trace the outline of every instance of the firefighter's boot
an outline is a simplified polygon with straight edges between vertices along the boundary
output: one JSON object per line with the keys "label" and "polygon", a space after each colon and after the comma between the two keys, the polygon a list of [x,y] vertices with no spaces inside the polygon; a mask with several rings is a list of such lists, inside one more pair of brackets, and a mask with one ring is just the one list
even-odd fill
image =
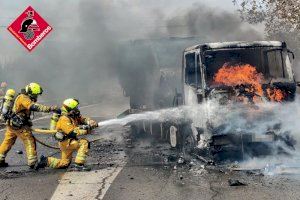
{"label": "firefighter's boot", "polygon": [[91,171],[91,167],[87,166],[83,164],[79,164],[75,163],[71,168],[71,171]]}
{"label": "firefighter's boot", "polygon": [[35,170],[37,170],[41,168],[45,168],[47,166],[48,162],[48,158],[42,155],[41,156],[39,162],[38,161],[34,167]]}
{"label": "firefighter's boot", "polygon": [[3,160],[4,161],[0,161],[0,168],[4,167],[8,167],[8,163],[7,163]]}

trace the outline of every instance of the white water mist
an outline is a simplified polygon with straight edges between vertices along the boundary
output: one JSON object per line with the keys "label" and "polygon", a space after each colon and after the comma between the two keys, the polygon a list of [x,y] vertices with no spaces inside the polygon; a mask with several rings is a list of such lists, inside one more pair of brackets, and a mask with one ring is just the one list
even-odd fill
{"label": "white water mist", "polygon": [[132,114],[122,118],[118,119],[112,119],[103,121],[98,123],[99,126],[121,125],[124,126],[130,123],[131,123],[144,120],[150,121],[154,121],[163,122],[169,120],[179,120],[183,119],[186,114],[187,109],[184,107],[177,107],[179,108],[161,109],[161,110],[145,112],[136,114]]}

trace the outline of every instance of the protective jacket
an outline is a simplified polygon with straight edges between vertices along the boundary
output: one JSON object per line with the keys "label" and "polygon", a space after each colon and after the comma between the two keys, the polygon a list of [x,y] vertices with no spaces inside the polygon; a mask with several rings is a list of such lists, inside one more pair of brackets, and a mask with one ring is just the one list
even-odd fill
{"label": "protective jacket", "polygon": [[40,112],[44,112],[48,113],[51,111],[51,107],[36,103],[33,101],[32,101],[30,97],[25,94],[20,94],[16,97],[15,102],[12,111],[13,113],[12,118],[10,121],[10,125],[14,128],[20,128],[23,126],[31,126],[30,116],[32,111]]}
{"label": "protective jacket", "polygon": [[51,112],[51,107],[46,106],[38,104],[31,100],[29,96],[25,94],[19,94],[16,98],[14,103],[13,110],[13,117],[9,121],[7,125],[4,139],[0,147],[0,162],[4,162],[6,156],[18,137],[21,139],[25,147],[27,156],[28,164],[29,166],[33,167],[37,161],[36,143],[31,131],[30,126],[32,125],[30,119],[31,111],[46,112]]}
{"label": "protective jacket", "polygon": [[77,150],[77,154],[75,159],[75,163],[80,165],[84,164],[89,150],[89,144],[88,140],[84,139],[78,139],[78,136],[87,134],[91,131],[81,128],[80,125],[87,125],[94,120],[80,116],[75,118],[71,117],[64,113],[59,119],[56,127],[57,131],[62,133],[65,135],[65,139],[63,141],[59,142],[59,146],[61,151],[61,160],[53,157],[48,157],[48,166],[54,168],[65,168],[69,166],[72,160],[72,153]]}

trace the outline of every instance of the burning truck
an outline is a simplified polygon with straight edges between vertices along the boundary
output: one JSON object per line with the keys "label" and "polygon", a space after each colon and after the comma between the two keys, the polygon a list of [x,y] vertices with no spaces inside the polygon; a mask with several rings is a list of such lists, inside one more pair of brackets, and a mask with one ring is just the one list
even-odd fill
{"label": "burning truck", "polygon": [[[214,160],[233,159],[242,159],[246,156],[255,156],[268,155],[274,152],[285,153],[282,146],[272,145],[278,141],[283,142],[286,147],[293,149],[296,142],[286,132],[282,133],[280,129],[280,123],[269,123],[269,127],[263,132],[254,132],[260,130],[255,128],[257,124],[263,121],[269,122],[272,121],[272,110],[260,109],[258,105],[265,104],[270,102],[281,103],[292,101],[295,99],[296,89],[297,85],[295,81],[291,61],[295,56],[287,47],[286,43],[275,41],[271,42],[263,41],[260,42],[238,42],[210,43],[202,45],[198,45],[185,49],[183,56],[182,79],[182,94],[177,95],[179,99],[175,102],[182,102],[183,105],[201,104],[211,101],[217,102],[219,106],[218,109],[225,109],[225,112],[221,112],[223,119],[213,123],[215,116],[209,116],[212,112],[210,107],[203,111],[208,117],[200,118],[199,121],[194,122],[193,133],[198,149],[198,153],[206,155]],[[238,120],[237,118],[243,118],[245,122],[236,127],[232,126],[232,120]],[[229,117],[226,122],[226,116],[231,116],[227,113],[237,111],[238,115],[233,119]]]}
{"label": "burning truck", "polygon": [[[194,154],[206,160],[218,161],[243,159],[247,156],[255,156],[268,155],[274,153],[288,153],[284,148],[293,149],[296,141],[286,132],[282,132],[280,123],[272,122],[272,108],[261,109],[260,105],[269,104],[274,105],[294,101],[296,93],[297,84],[294,78],[292,63],[294,55],[287,47],[286,42],[272,41],[259,41],[257,42],[235,42],[209,43],[186,48],[183,53],[181,72],[170,75],[161,70],[160,78],[153,78],[153,82],[159,84],[152,87],[155,99],[165,99],[170,102],[169,107],[189,106],[194,107],[201,106],[201,111],[197,114],[202,116],[196,119],[189,119],[159,122],[153,121],[141,121],[130,125],[135,132],[147,132],[160,139],[168,141],[172,147],[184,153]],[[152,103],[150,107],[142,103],[138,106],[133,107],[125,113],[129,114],[148,110],[161,109],[161,104]],[[268,127],[264,130],[255,128],[258,121],[268,122]],[[173,83],[176,75],[181,77],[179,86]],[[243,123],[235,126],[236,119],[243,119]],[[215,109],[211,108],[212,102]],[[283,145],[273,145],[279,143]]]}

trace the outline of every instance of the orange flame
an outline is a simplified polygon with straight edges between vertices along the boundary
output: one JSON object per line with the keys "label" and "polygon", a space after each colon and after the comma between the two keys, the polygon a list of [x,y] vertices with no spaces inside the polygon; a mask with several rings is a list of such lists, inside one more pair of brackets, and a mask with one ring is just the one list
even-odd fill
{"label": "orange flame", "polygon": [[[252,89],[251,93],[252,92],[260,96],[263,96],[264,92],[262,88],[262,83],[264,79],[264,78],[262,73],[258,73],[255,67],[248,64],[238,65],[234,66],[230,66],[226,64],[224,64],[218,71],[215,75],[214,77],[214,81],[216,84],[220,84],[228,86],[250,85]],[[268,98],[272,101],[282,101],[284,98],[284,94],[281,90],[277,89],[272,89],[268,88],[267,91]]]}
{"label": "orange flame", "polygon": [[284,99],[284,95],[282,91],[278,89],[272,89],[274,90],[270,89],[267,89],[267,93],[269,98],[270,98],[271,101],[275,101],[280,102]]}

